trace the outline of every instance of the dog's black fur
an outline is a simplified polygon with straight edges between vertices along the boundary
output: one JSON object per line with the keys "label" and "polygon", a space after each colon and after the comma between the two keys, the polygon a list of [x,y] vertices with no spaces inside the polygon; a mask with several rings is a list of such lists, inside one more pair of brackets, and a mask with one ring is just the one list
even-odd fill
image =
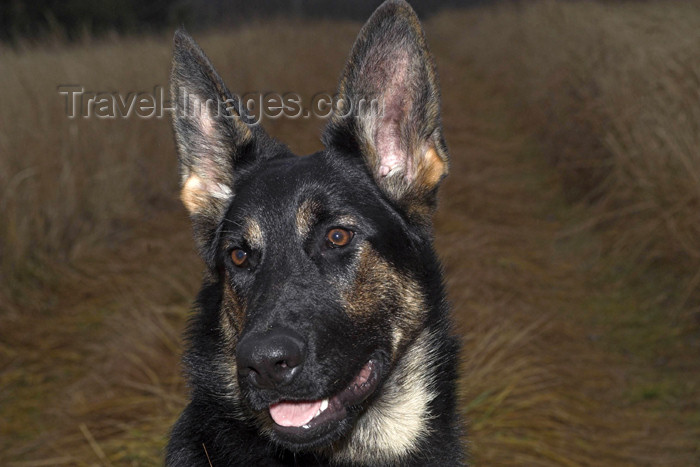
{"label": "dog's black fur", "polygon": [[[347,106],[337,109],[322,137],[327,149],[299,158],[253,123],[236,102],[199,47],[185,32],[176,32],[171,94],[178,107],[174,120],[183,184],[182,198],[192,218],[197,248],[208,267],[188,334],[189,345],[184,359],[192,391],[191,401],[172,430],[165,463],[170,466],[335,465],[461,465],[464,457],[455,391],[458,341],[452,334],[439,263],[433,249],[431,220],[437,189],[449,166],[441,128],[437,79],[418,19],[405,1],[385,1],[361,31],[340,81],[339,92]],[[280,426],[272,419],[270,406],[301,407],[295,400],[315,404],[329,398],[329,408],[304,426]],[[383,112],[358,108],[357,103],[377,99]],[[197,103],[210,99],[214,103],[197,114]]]}

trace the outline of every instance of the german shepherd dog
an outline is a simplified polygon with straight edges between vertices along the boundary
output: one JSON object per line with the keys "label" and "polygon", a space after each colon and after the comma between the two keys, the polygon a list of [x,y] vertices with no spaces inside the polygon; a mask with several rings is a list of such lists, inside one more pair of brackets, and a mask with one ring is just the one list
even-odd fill
{"label": "german shepherd dog", "polygon": [[389,0],[379,7],[360,32],[338,85],[338,103],[323,134],[324,149],[304,157],[294,156],[284,145],[267,135],[232,95],[198,45],[183,31],[176,32],[171,80],[175,130],[182,180],[181,198],[192,219],[197,250],[208,267],[188,331],[188,346],[184,358],[192,399],[173,428],[165,459],[168,466],[364,465],[369,466],[456,466],[464,462],[456,394],[458,339],[453,335],[440,264],[433,249],[431,220],[439,184],[448,171],[448,155],[441,127],[438,80],[417,15],[405,1]]}

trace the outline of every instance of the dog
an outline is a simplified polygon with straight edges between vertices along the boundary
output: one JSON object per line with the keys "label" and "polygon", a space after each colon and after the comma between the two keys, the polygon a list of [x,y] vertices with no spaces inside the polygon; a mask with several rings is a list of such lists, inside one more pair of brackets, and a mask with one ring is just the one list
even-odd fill
{"label": "dog", "polygon": [[195,41],[182,30],[175,33],[170,95],[176,104],[173,121],[182,182],[181,198],[191,218],[197,250],[206,264],[206,272],[187,333],[188,345],[183,358],[192,398],[171,431],[166,456],[166,466],[332,465],[337,466],[456,466],[465,462],[456,391],[459,340],[453,332],[440,264],[433,247],[432,215],[436,207],[438,186],[448,171],[448,153],[441,126],[439,89],[434,64],[416,14],[405,1],[389,0],[382,4],[363,27],[353,47],[338,86],[338,102],[321,137],[326,149],[303,157],[296,156],[263,130],[229,90]]}

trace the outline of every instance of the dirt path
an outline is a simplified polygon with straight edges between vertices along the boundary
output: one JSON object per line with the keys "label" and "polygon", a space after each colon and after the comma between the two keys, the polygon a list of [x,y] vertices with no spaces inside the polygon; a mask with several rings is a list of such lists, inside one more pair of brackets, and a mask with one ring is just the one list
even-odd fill
{"label": "dirt path", "polygon": [[[647,333],[627,333],[628,354],[618,343],[620,324],[634,318],[627,310],[646,311],[646,317],[664,306],[663,285],[646,288],[610,280],[618,269],[600,258],[600,239],[589,233],[564,234],[576,225],[576,217],[563,202],[552,171],[542,163],[529,136],[514,126],[507,106],[486,84],[473,77],[465,79],[461,63],[439,63],[445,91],[445,125],[453,161],[436,220],[437,247],[445,262],[450,295],[465,343],[462,387],[475,465],[698,465],[698,424],[685,415],[693,407],[667,397],[665,385],[680,384],[679,371],[696,370],[698,365],[679,360],[687,349],[668,347],[666,365],[648,366],[658,355],[636,352],[648,343]],[[179,375],[180,332],[199,281],[200,264],[193,254],[189,228],[182,210],[172,210],[141,225],[116,248],[94,254],[44,293],[47,305],[2,323],[0,357],[0,465],[159,465],[167,429],[183,405],[184,388]],[[660,316],[651,323],[662,337],[675,331]],[[697,378],[679,397],[697,396]]]}

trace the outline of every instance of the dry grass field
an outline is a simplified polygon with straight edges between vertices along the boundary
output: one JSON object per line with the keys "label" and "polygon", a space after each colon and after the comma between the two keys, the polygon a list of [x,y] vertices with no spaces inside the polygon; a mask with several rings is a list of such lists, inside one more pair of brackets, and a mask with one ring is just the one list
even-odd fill
{"label": "dry grass field", "polygon": [[[512,6],[441,14],[425,22],[429,43],[436,57],[443,93],[443,117],[452,163],[435,220],[437,248],[445,264],[450,298],[464,341],[461,390],[473,465],[552,466],[687,466],[700,464],[700,210],[700,7],[679,2],[618,4],[530,2]],[[186,213],[177,200],[176,158],[168,119],[68,119],[57,85],[78,84],[91,91],[128,93],[166,86],[171,52],[170,37],[112,39],[94,43],[32,46],[19,51],[0,48],[0,442],[0,466],[104,465],[160,465],[168,430],[186,401],[186,389],[180,371],[181,336],[203,267],[195,254]],[[319,91],[331,92],[360,24],[333,22],[298,24],[274,22],[236,30],[195,35],[233,91],[293,91],[309,98]],[[301,155],[318,149],[322,120],[267,119],[264,126]]]}

